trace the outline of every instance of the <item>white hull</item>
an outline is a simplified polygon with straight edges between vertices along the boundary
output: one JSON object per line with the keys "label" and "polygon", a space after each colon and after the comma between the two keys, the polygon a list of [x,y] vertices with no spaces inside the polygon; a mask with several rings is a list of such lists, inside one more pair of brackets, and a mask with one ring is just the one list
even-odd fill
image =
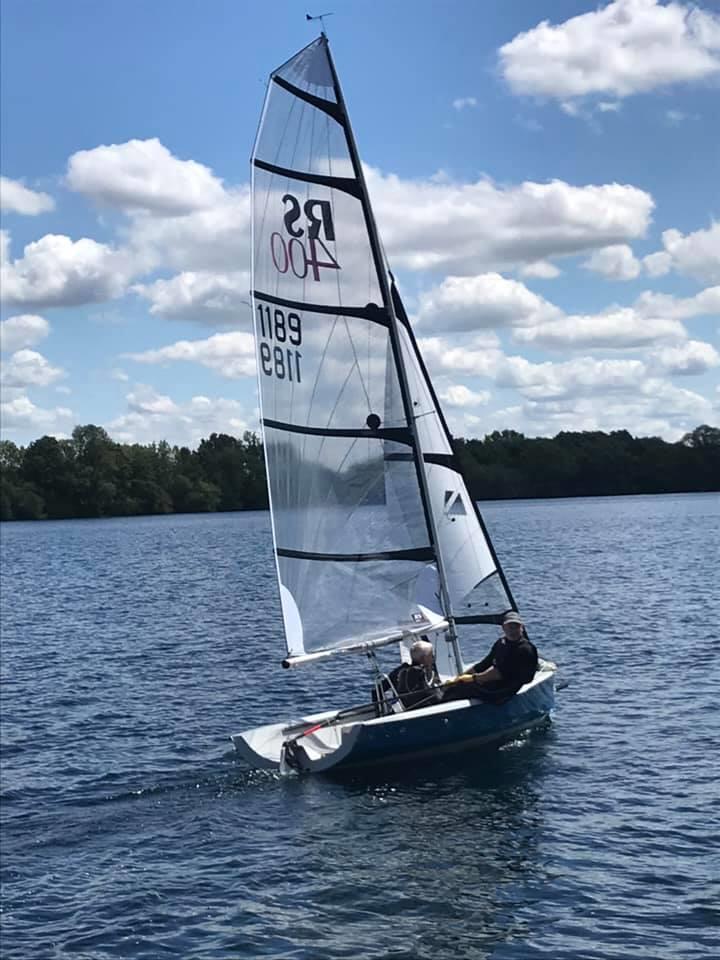
{"label": "white hull", "polygon": [[[487,704],[476,700],[460,700],[376,718],[373,707],[362,708],[337,721],[310,731],[318,725],[334,719],[339,711],[329,711],[279,723],[263,726],[230,736],[236,751],[255,768],[279,769],[290,760],[293,767],[301,772],[320,772],[340,767],[372,765],[449,752],[455,752],[501,742],[544,721],[554,706],[555,665],[542,662],[533,680],[508,701],[500,705]],[[289,740],[295,745],[291,756],[286,753],[285,746]]]}

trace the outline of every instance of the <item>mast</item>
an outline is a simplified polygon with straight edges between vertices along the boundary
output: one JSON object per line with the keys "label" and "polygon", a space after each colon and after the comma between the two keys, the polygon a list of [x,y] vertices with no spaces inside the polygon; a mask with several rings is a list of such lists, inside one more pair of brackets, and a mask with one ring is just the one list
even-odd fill
{"label": "mast", "polygon": [[413,412],[408,380],[398,334],[398,322],[377,228],[357,147],[344,98],[326,34],[322,31],[321,38],[325,48],[333,80],[333,86],[339,109],[343,118],[343,127],[354,173],[360,188],[360,198],[381,293],[390,319],[389,331],[392,350],[398,375],[403,407],[413,440],[413,456],[428,533],[437,566],[442,602],[448,624],[448,632],[458,673],[462,673],[463,665],[439,539],[431,503],[429,490],[415,416]]}

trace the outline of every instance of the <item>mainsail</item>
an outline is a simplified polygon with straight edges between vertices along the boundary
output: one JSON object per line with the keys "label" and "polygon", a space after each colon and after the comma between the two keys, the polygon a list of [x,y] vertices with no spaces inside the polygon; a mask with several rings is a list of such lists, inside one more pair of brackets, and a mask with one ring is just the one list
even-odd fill
{"label": "mainsail", "polygon": [[326,38],[322,35],[271,75],[253,155],[253,303],[261,408],[277,568],[288,653],[292,658],[373,642],[447,621],[495,622],[514,604],[481,521],[459,471],[448,432],[404,310],[382,254],[360,162]]}

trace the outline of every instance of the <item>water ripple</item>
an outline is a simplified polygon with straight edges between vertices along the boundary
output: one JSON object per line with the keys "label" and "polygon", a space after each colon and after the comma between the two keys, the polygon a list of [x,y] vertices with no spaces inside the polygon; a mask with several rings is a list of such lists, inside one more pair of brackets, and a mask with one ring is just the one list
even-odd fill
{"label": "water ripple", "polygon": [[[0,544],[6,588],[2,592],[2,950],[6,960],[114,960],[277,958],[283,960],[462,958],[578,960],[692,960],[716,957],[720,922],[716,694],[720,672],[716,582],[708,564],[707,543],[719,541],[720,509],[717,497],[702,495],[492,504],[484,513],[541,652],[559,662],[571,685],[559,695],[555,722],[496,751],[370,772],[307,778],[250,770],[230,751],[226,735],[256,722],[365,699],[368,679],[344,662],[301,671],[281,671],[282,635],[266,514],[244,514],[3,525]],[[468,637],[470,651],[483,652],[488,640]]]}

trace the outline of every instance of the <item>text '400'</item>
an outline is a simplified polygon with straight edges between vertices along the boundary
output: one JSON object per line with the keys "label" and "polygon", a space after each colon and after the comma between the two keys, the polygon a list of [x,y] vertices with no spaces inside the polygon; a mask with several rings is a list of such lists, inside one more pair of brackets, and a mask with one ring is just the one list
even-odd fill
{"label": "text '400'", "polygon": [[258,317],[256,328],[260,340],[259,344],[260,366],[263,374],[292,382],[301,382],[301,363],[302,355],[299,350],[291,348],[300,346],[302,342],[302,321],[300,315],[294,312],[286,313],[279,308],[274,309],[259,303],[256,308]]}

